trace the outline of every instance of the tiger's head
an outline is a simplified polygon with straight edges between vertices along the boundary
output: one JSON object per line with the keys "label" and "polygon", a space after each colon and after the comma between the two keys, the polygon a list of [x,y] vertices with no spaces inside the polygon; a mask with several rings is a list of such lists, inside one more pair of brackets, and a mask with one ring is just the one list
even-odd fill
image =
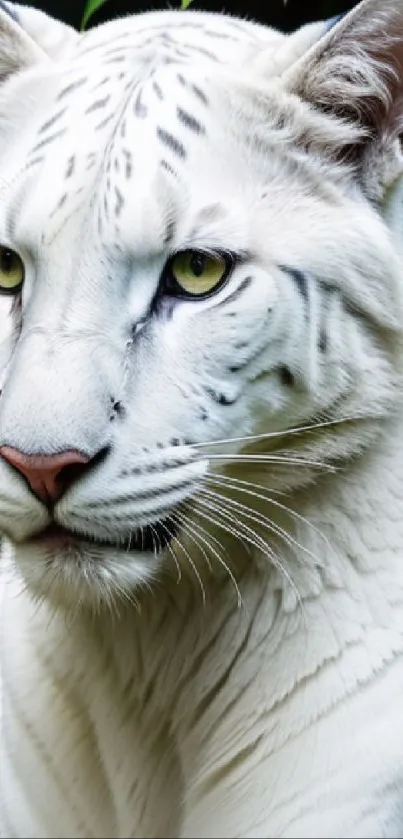
{"label": "tiger's head", "polygon": [[[235,19],[193,12],[157,12],[108,23],[82,36],[35,11],[4,3],[0,16],[0,315],[0,530],[14,547],[15,558],[33,592],[58,602],[98,602],[129,594],[178,561],[176,552],[209,543],[209,526],[220,521],[208,480],[226,480],[227,468],[241,482],[261,456],[294,447],[294,468],[276,468],[275,458],[265,464],[264,484],[292,491],[314,475],[313,456],[331,462],[355,455],[370,441],[397,400],[401,378],[402,236],[403,10],[398,0],[366,0],[329,31],[320,23],[289,37]],[[319,425],[315,434],[283,436],[288,429]]]}

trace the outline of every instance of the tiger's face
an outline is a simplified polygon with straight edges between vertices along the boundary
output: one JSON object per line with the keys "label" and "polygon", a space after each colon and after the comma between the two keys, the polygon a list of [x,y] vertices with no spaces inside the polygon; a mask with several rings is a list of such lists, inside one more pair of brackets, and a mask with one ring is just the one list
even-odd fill
{"label": "tiger's face", "polygon": [[[209,509],[206,480],[233,460],[240,481],[246,476],[241,454],[273,450],[286,429],[353,416],[368,417],[388,409],[395,389],[397,289],[400,263],[383,218],[363,192],[350,168],[328,153],[329,146],[351,142],[353,127],[312,109],[276,73],[267,80],[255,70],[245,78],[231,65],[200,57],[214,36],[205,34],[183,64],[183,45],[175,44],[176,13],[164,13],[165,49],[144,45],[135,56],[124,27],[110,24],[115,41],[108,39],[108,26],[76,43],[62,63],[39,64],[6,83],[0,107],[5,128],[0,158],[0,304],[1,308],[0,491],[0,530],[14,543],[17,560],[32,590],[64,602],[107,600],[149,582],[174,559],[179,534],[185,544],[192,523],[208,533]],[[340,456],[347,442],[336,446],[334,428],[320,440],[321,457]],[[297,469],[286,478],[289,491],[301,480]],[[351,441],[351,449],[359,445],[359,431]],[[276,484],[274,470],[266,481]]]}

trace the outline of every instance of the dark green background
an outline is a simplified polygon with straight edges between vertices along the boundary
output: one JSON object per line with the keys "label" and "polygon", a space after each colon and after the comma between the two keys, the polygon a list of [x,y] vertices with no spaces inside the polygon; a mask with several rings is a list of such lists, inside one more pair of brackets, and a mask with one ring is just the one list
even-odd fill
{"label": "dark green background", "polygon": [[[352,0],[289,0],[285,7],[282,0],[194,0],[194,8],[212,11],[226,11],[263,22],[277,27],[284,30],[292,29],[304,22],[325,18],[344,12],[357,4]],[[91,21],[91,25],[113,17],[153,9],[175,7],[180,4],[178,0],[113,0],[108,0],[104,7],[95,14]],[[34,5],[67,22],[77,27],[80,22],[85,0],[38,0],[34,1]]]}

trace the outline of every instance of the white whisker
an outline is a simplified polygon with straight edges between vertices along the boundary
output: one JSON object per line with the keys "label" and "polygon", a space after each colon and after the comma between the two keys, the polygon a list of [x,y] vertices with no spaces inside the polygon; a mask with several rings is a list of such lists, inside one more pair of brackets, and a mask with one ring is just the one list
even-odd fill
{"label": "white whisker", "polygon": [[180,527],[182,531],[186,533],[188,536],[201,552],[210,572],[212,571],[210,560],[200,541],[197,538],[197,533],[191,519],[183,514],[177,512],[171,515],[172,520]]}
{"label": "white whisker", "polygon": [[[240,511],[243,517],[267,529],[285,541],[285,543],[292,547],[297,547],[314,559],[316,564],[320,563],[318,557],[307,548],[301,544],[290,534],[278,524],[271,521],[257,511],[253,511],[248,507],[240,502],[226,496],[221,496],[230,506]],[[203,492],[212,492],[204,488]],[[215,492],[211,494],[217,495]],[[298,553],[297,558],[299,559]]]}
{"label": "white whisker", "polygon": [[[250,546],[243,536],[242,532],[235,528],[231,526],[227,525],[226,530],[229,534],[234,536],[244,547],[246,551],[250,554]],[[193,498],[195,512],[200,513],[199,504],[200,498],[200,494],[194,499]],[[213,524],[217,524],[217,522],[212,518],[208,520]],[[221,522],[218,526],[222,526]],[[211,508],[214,509],[214,504]]]}
{"label": "white whisker", "polygon": [[[214,524],[243,541],[246,538],[252,546],[258,549],[264,556],[268,557],[273,566],[288,582],[294,591],[301,607],[303,606],[301,597],[294,581],[288,571],[275,554],[271,546],[251,528],[242,521],[242,526],[243,530],[239,530],[234,524],[234,521],[237,525],[238,521],[224,506],[212,502],[210,498],[205,500],[199,494],[198,499],[197,512]],[[220,518],[214,518],[211,514],[210,510],[214,510]],[[208,515],[201,510],[200,506],[208,508]],[[223,496],[216,494],[217,498],[223,501]],[[230,526],[226,523],[230,521]],[[224,518],[224,523],[221,519]]]}
{"label": "white whisker", "polygon": [[197,443],[192,444],[192,448],[204,448],[209,446],[224,445],[233,443],[248,442],[254,442],[259,440],[274,439],[296,434],[305,433],[319,429],[341,424],[350,421],[362,419],[366,415],[357,415],[346,416],[336,419],[311,424],[303,426],[297,426],[280,431],[262,433],[255,435],[249,435],[217,439],[209,442]]}
{"label": "white whisker", "polygon": [[[131,591],[130,592],[117,582],[116,578],[114,581],[114,587],[122,597],[125,600],[132,606],[134,607],[137,612],[141,615],[141,606],[138,600]],[[119,618],[119,614],[117,611],[117,618]]]}
{"label": "white whisker", "polygon": [[[252,481],[247,481],[220,473],[214,472],[208,473],[208,477],[213,474],[215,478],[219,477],[221,481],[225,482],[232,486],[232,489],[237,489],[237,484],[240,492],[244,492],[269,503],[301,522],[314,531],[324,541],[328,548],[333,550],[332,546],[327,537],[316,525],[300,513],[283,503],[276,498],[272,498],[272,493],[279,495],[285,494],[281,493],[276,490],[269,489]],[[268,493],[268,495],[263,495],[253,491],[257,489]],[[252,486],[252,490],[247,488]]]}
{"label": "white whisker", "polygon": [[[196,527],[211,541],[216,545],[218,550],[223,551],[224,554],[229,560],[228,553],[225,548],[219,540],[209,531],[198,522],[196,523],[193,518],[191,514],[187,514],[182,510],[180,515],[185,515],[188,521],[192,522],[192,524]],[[187,503],[193,510],[193,498],[184,503]]]}
{"label": "white whisker", "polygon": [[[235,589],[237,597],[237,605],[239,609],[241,607],[243,602],[240,590],[238,584],[234,575],[227,563],[222,558],[218,553],[216,549],[212,546],[210,541],[199,533],[199,537],[209,548],[213,555],[228,574]],[[201,530],[207,532],[202,526],[192,521],[192,526],[197,530]],[[209,563],[210,571],[212,571],[211,566]]]}
{"label": "white whisker", "polygon": [[337,470],[336,466],[324,462],[290,456],[273,455],[268,453],[255,455],[243,454],[208,454],[208,461],[228,461],[236,463],[272,463],[276,465],[307,466],[323,469],[334,474]]}
{"label": "white whisker", "polygon": [[[170,539],[166,546],[168,551],[172,557],[176,568],[177,574],[176,584],[179,585],[182,579],[182,574],[181,570],[180,565],[171,544],[171,540],[174,535],[170,532],[166,525],[163,525],[164,529],[169,533]],[[160,549],[161,549],[161,545],[160,540],[157,533],[156,535]]]}
{"label": "white whisker", "polygon": [[160,527],[162,527],[168,534],[170,538],[178,544],[180,549],[186,557],[189,563],[198,582],[201,591],[203,606],[206,602],[206,594],[202,579],[198,570],[192,558],[186,548],[177,536],[172,534],[168,527],[165,523],[160,523]]}
{"label": "white whisker", "polygon": [[[330,550],[333,550],[331,544],[325,534],[308,519],[296,511],[276,499],[271,498],[271,490],[265,488],[258,484],[224,475],[220,473],[210,473],[206,476],[208,480],[215,479],[213,480],[227,486],[235,491],[241,492],[270,504],[279,509],[304,524],[319,536]],[[263,490],[269,494],[263,496],[262,492],[256,492],[255,489]],[[247,488],[252,486],[252,489]]]}

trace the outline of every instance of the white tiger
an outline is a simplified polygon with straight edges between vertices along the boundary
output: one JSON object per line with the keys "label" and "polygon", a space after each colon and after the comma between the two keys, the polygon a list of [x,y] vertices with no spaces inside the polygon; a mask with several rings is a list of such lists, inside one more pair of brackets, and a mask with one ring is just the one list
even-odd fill
{"label": "white tiger", "polygon": [[403,0],[365,0],[333,27],[317,23],[288,36],[233,18],[194,12],[157,12],[119,19],[81,35],[33,9],[0,3],[0,378],[0,529],[2,533],[0,831],[4,837],[401,837],[403,833],[403,425],[402,386],[403,258],[402,254]]}

